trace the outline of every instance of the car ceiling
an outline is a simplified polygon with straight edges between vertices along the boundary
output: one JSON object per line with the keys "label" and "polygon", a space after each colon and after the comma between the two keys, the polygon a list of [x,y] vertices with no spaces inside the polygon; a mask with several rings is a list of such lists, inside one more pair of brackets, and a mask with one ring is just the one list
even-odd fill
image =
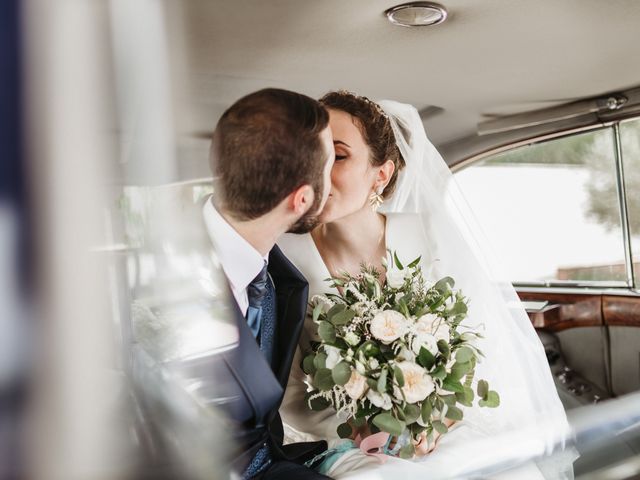
{"label": "car ceiling", "polygon": [[476,134],[478,122],[498,116],[540,109],[580,99],[625,90],[640,84],[640,2],[634,0],[605,2],[590,0],[446,0],[440,3],[448,9],[448,19],[442,24],[429,27],[409,28],[392,25],[384,16],[384,11],[398,3],[378,0],[274,1],[231,1],[191,0],[166,10],[173,19],[168,38],[185,52],[172,62],[179,67],[184,93],[179,100],[181,136],[205,141],[222,112],[238,98],[250,92],[268,86],[287,88],[317,97],[332,89],[347,89],[374,99],[388,98],[413,104],[423,115],[428,135],[438,147]]}

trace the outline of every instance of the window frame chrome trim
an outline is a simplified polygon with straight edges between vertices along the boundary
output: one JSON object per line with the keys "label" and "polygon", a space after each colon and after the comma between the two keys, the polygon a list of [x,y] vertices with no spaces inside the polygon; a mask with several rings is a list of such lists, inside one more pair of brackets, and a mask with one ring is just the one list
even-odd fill
{"label": "window frame chrome trim", "polygon": [[628,286],[635,289],[635,277],[634,273],[630,231],[628,210],[627,206],[626,183],[624,172],[624,163],[620,132],[620,126],[618,121],[613,126],[614,139],[615,143],[616,179],[619,205],[623,238],[627,280]]}

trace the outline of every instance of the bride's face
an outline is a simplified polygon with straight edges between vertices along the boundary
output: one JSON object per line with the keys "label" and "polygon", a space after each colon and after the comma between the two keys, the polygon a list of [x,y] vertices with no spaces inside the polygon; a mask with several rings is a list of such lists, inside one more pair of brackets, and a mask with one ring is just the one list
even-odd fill
{"label": "bride's face", "polygon": [[369,148],[364,139],[357,124],[357,120],[348,113],[338,110],[330,109],[330,125],[332,132],[335,151],[335,161],[331,173],[331,180],[332,186],[324,209],[318,219],[323,223],[329,223],[348,216],[363,209],[369,209],[368,200],[373,188],[378,168],[371,166]]}

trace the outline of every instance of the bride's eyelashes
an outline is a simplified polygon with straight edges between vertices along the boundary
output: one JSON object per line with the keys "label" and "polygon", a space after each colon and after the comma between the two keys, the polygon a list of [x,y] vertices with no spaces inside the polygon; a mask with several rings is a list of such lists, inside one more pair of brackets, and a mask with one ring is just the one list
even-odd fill
{"label": "bride's eyelashes", "polygon": [[336,153],[335,160],[336,161],[340,161],[345,159],[348,157],[345,155],[337,155]]}

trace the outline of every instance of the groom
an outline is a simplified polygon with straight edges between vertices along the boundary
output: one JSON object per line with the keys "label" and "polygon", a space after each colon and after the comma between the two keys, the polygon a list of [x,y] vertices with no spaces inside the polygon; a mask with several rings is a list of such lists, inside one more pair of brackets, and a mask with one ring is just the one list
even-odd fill
{"label": "groom", "polygon": [[211,150],[211,166],[214,178],[214,195],[204,206],[203,213],[207,230],[216,250],[236,303],[235,313],[240,335],[239,346],[227,362],[243,394],[235,407],[240,432],[235,432],[239,449],[233,467],[242,478],[259,478],[267,480],[278,478],[305,479],[327,478],[303,466],[303,462],[326,449],[326,442],[320,442],[282,446],[282,424],[277,412],[283,396],[306,311],[308,286],[304,278],[274,244],[287,231],[302,233],[310,231],[317,224],[317,217],[328,197],[334,152],[327,111],[316,101],[304,95],[277,89],[264,89],[238,100],[221,117],[214,133]]}

